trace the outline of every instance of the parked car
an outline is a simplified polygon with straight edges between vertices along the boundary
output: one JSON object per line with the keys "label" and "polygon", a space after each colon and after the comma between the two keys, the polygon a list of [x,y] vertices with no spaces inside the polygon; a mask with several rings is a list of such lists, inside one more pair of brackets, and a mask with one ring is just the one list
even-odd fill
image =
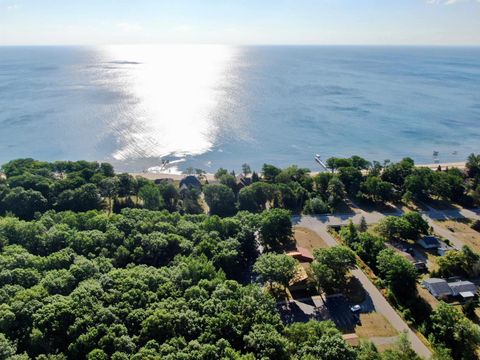
{"label": "parked car", "polygon": [[350,309],[352,313],[357,313],[361,311],[361,306],[357,304],[357,305],[352,306]]}

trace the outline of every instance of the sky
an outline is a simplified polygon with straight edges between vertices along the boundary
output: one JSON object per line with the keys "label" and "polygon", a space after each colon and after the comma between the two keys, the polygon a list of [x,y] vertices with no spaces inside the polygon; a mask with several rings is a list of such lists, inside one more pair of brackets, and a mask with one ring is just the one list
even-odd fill
{"label": "sky", "polygon": [[149,43],[211,43],[234,44],[324,44],[379,45],[480,45],[480,0],[0,0],[0,45],[55,45],[78,44],[87,45]]}

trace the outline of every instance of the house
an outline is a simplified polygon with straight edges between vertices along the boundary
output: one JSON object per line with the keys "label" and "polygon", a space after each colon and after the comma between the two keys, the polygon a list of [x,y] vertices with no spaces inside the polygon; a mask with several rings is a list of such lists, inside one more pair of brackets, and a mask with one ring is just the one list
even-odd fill
{"label": "house", "polygon": [[296,250],[287,253],[286,255],[290,256],[302,263],[309,263],[313,262],[314,258],[310,251],[308,249],[300,247],[297,247]]}
{"label": "house", "polygon": [[477,291],[476,285],[473,283],[469,281],[455,281],[457,282],[448,283],[449,286],[452,292],[452,296],[461,296],[465,298],[472,297],[474,297]]}
{"label": "house", "polygon": [[200,190],[202,186],[201,183],[197,177],[192,175],[188,175],[180,181],[179,185],[180,191],[185,190],[189,188],[196,188]]}
{"label": "house", "polygon": [[239,175],[237,179],[237,186],[239,190],[252,184],[252,179],[251,177],[247,177],[242,174],[243,175]]}
{"label": "house", "polygon": [[422,272],[428,272],[428,269],[426,263],[422,261],[417,261],[413,263],[417,271]]}
{"label": "house", "polygon": [[419,240],[418,243],[421,247],[422,245],[422,248],[427,249],[438,249],[441,245],[440,241],[434,236],[426,236]]}
{"label": "house", "polygon": [[431,278],[423,281],[423,284],[428,291],[436,298],[444,298],[449,296],[452,295],[452,290],[446,280],[437,278]]}
{"label": "house", "polygon": [[412,254],[400,249],[397,247],[390,244],[387,244],[387,246],[395,250],[400,255],[406,259],[408,261],[413,264],[418,271],[423,271],[427,270],[426,263],[423,261],[419,261],[412,256]]}

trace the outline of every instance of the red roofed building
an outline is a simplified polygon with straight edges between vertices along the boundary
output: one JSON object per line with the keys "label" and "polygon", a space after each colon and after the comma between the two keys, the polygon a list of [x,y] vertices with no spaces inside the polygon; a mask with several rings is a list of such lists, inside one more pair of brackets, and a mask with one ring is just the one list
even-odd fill
{"label": "red roofed building", "polygon": [[297,247],[295,251],[288,252],[287,255],[292,257],[300,262],[302,262],[311,263],[314,259],[313,255],[311,253],[308,249],[300,247]]}

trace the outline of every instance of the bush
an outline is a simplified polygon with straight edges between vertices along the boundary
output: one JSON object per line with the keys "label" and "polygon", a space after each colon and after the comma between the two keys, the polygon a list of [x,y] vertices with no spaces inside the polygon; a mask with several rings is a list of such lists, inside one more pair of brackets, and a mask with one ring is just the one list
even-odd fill
{"label": "bush", "polygon": [[329,213],[330,209],[329,205],[320,198],[316,197],[317,198],[313,198],[306,201],[303,211],[306,214],[322,214]]}

